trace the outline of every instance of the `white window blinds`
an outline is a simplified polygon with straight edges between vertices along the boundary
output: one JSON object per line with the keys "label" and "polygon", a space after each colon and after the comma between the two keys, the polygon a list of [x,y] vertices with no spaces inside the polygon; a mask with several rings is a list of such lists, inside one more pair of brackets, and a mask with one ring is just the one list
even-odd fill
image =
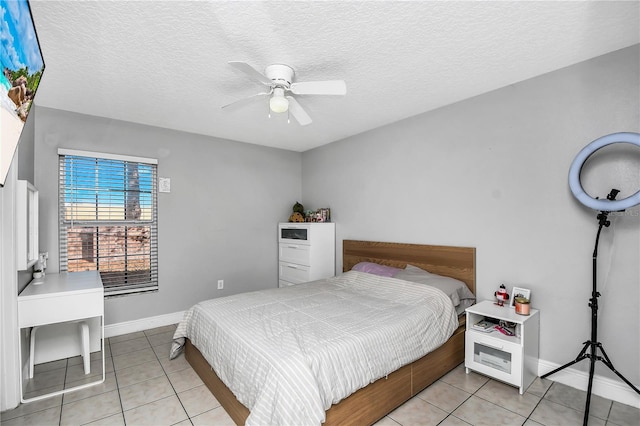
{"label": "white window blinds", "polygon": [[104,285],[105,295],[115,295],[157,290],[158,286],[157,259],[157,160],[151,159],[59,149],[59,216],[60,272],[99,270]]}

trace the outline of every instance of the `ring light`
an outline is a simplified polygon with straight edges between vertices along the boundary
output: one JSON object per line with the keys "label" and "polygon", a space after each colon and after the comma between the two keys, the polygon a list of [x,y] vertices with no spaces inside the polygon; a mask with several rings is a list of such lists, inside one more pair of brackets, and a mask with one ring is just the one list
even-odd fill
{"label": "ring light", "polygon": [[615,369],[611,361],[604,350],[602,343],[597,340],[598,298],[602,295],[597,290],[597,259],[599,238],[603,227],[609,227],[611,223],[608,219],[609,213],[627,209],[640,203],[640,190],[631,196],[621,200],[615,200],[619,190],[613,188],[605,200],[594,199],[585,192],[580,182],[581,169],[588,158],[599,149],[608,145],[621,142],[633,144],[640,147],[640,133],[622,132],[607,135],[594,140],[580,151],[571,165],[569,172],[569,185],[573,194],[582,204],[595,210],[600,210],[597,216],[599,225],[595,241],[595,245],[592,257],[592,296],[589,300],[589,306],[591,310],[591,335],[590,340],[584,342],[582,349],[577,358],[539,377],[543,379],[585,359],[590,359],[590,366],[586,401],[584,413],[584,426],[588,425],[591,398],[596,361],[601,361],[613,372],[636,392],[640,395],[640,390]]}
{"label": "ring light", "polygon": [[595,210],[606,211],[621,211],[640,204],[640,190],[634,194],[622,200],[615,200],[597,199],[593,198],[584,191],[580,181],[580,176],[581,170],[584,164],[589,157],[598,150],[608,145],[616,143],[629,143],[640,147],[640,133],[620,132],[600,137],[589,144],[578,153],[570,167],[569,174],[569,185],[573,194],[582,204]]}

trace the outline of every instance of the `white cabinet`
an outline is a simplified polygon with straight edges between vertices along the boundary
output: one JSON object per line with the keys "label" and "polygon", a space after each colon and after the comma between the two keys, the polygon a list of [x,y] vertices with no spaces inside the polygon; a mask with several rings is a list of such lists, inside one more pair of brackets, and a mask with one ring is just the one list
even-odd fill
{"label": "white cabinet", "polygon": [[32,184],[25,180],[18,180],[16,186],[16,256],[17,270],[25,270],[32,266],[37,262],[39,254],[38,239],[38,191]]}
{"label": "white cabinet", "polygon": [[[514,309],[507,306],[497,306],[491,301],[483,301],[466,309],[465,356],[465,365],[467,374],[471,370],[484,374],[519,388],[520,395],[524,392],[537,376],[539,341],[539,310],[531,309],[530,315],[526,316],[516,314]],[[473,325],[483,320],[515,324],[515,336],[505,335],[496,330],[489,332],[476,330]]]}
{"label": "white cabinet", "polygon": [[335,275],[335,223],[279,223],[278,228],[279,260],[279,288],[333,276]]}

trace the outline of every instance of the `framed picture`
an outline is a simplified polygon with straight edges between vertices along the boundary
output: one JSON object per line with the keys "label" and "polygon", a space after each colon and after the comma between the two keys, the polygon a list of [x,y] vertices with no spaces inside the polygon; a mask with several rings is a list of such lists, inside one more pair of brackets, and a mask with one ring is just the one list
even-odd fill
{"label": "framed picture", "polygon": [[39,43],[28,0],[6,2],[2,1],[0,19],[0,27],[2,27],[2,43],[0,43],[0,61],[2,70],[0,70],[0,114],[1,118],[0,135],[0,188],[4,186],[6,178],[14,156],[34,98],[38,89],[45,67]]}
{"label": "framed picture", "polygon": [[510,307],[515,308],[515,298],[518,297],[524,297],[529,300],[531,300],[531,291],[528,289],[516,287],[513,287],[510,299]]}

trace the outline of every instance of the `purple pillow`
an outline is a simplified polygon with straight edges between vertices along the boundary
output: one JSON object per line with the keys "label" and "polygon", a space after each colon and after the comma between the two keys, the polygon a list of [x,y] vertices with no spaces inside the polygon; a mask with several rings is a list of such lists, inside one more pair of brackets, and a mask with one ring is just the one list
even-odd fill
{"label": "purple pillow", "polygon": [[352,267],[352,270],[368,273],[380,276],[393,277],[399,272],[403,269],[382,265],[370,262],[360,262]]}

